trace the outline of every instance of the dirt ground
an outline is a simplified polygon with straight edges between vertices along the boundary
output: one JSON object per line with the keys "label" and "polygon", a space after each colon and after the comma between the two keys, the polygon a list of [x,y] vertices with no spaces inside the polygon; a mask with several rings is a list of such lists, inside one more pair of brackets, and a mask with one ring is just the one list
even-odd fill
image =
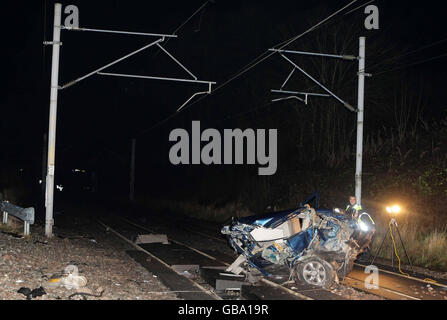
{"label": "dirt ground", "polygon": [[[31,225],[31,236],[18,238],[13,233],[17,231],[0,225],[0,300],[26,300],[26,295],[16,292],[23,287],[32,290],[43,286],[46,294],[33,298],[40,300],[70,299],[77,300],[83,299],[92,300],[172,300],[177,299],[175,293],[171,292],[157,279],[157,275],[150,273],[125,253],[125,250],[135,249],[107,232],[99,224],[93,223],[89,219],[67,219],[54,227],[55,238],[47,239],[44,235],[44,229],[42,225]],[[63,274],[67,266],[77,266],[78,274],[87,278],[87,285],[76,289],[68,289],[63,286],[49,287],[46,282],[54,276]],[[83,292],[91,295],[80,295],[70,296],[77,292]],[[59,217],[58,221],[64,220]]]}

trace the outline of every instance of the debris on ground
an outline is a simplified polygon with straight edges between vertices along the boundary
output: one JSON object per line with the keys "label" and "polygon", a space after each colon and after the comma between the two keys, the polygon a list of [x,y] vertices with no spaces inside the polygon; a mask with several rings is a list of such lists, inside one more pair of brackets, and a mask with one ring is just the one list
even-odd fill
{"label": "debris on ground", "polygon": [[344,299],[351,300],[385,300],[385,298],[372,294],[360,291],[348,286],[344,285],[338,285],[331,288],[331,292],[340,296]]}
{"label": "debris on ground", "polygon": [[92,290],[84,288],[79,288],[76,293],[71,294],[68,298],[70,300],[78,300],[73,298],[77,297],[81,297],[83,301],[84,300],[88,300],[87,298],[88,296],[96,298],[101,298],[104,291],[104,289],[100,288],[99,287],[96,291],[96,294],[94,294]]}
{"label": "debris on ground", "polygon": [[[150,292],[163,292],[170,291],[162,283],[142,266],[127,255],[125,251],[134,248],[110,234],[105,234],[103,228],[89,220],[81,217],[71,218],[67,215],[58,219],[58,225],[54,227],[56,234],[65,235],[62,237],[45,238],[44,225],[36,224],[32,226],[30,236],[19,240],[10,234],[10,230],[2,229],[0,233],[0,300],[23,300],[25,295],[26,299],[52,300],[155,300],[178,299],[176,293],[160,295]],[[77,273],[72,272],[71,277],[66,271],[67,266],[77,267]],[[82,286],[74,286],[75,279],[79,280]],[[74,219],[85,223],[74,223]],[[123,281],[123,279],[132,279],[132,281]]]}
{"label": "debris on ground", "polygon": [[191,279],[195,278],[195,276],[186,270],[182,272],[181,275],[185,276],[187,278]]}
{"label": "debris on ground", "polygon": [[31,300],[33,298],[39,297],[44,295],[47,294],[45,290],[41,285],[40,287],[32,290],[30,288],[24,287],[20,288],[17,292],[21,294],[25,295],[27,300]]}
{"label": "debris on ground", "polygon": [[24,237],[16,233],[4,231],[2,231],[2,233],[12,237],[15,238],[19,239],[23,239]]}
{"label": "debris on ground", "polygon": [[141,244],[156,243],[169,244],[168,239],[166,234],[145,234],[143,235],[138,235],[135,241],[135,244]]}
{"label": "debris on ground", "polygon": [[47,245],[48,243],[48,241],[40,241],[36,240],[35,242],[34,240],[34,244],[42,244]]}
{"label": "debris on ground", "polygon": [[86,277],[71,273],[65,273],[65,274],[58,276],[53,276],[47,281],[46,286],[47,287],[51,287],[53,288],[61,286],[65,287],[67,289],[75,289],[77,288],[86,286],[88,281]]}

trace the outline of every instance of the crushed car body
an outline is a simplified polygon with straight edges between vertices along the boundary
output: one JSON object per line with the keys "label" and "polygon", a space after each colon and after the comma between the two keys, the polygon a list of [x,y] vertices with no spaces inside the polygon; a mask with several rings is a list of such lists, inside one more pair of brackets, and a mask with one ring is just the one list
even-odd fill
{"label": "crushed car body", "polygon": [[239,258],[226,270],[238,274],[242,272],[244,266],[254,268],[266,276],[272,275],[265,269],[270,265],[282,265],[289,268],[296,281],[303,281],[314,286],[328,287],[349,273],[357,256],[368,248],[375,230],[374,222],[370,216],[365,212],[355,219],[340,210],[315,209],[306,204],[295,209],[254,216],[233,219],[229,224],[224,225],[221,231],[226,236],[231,247],[240,254]]}

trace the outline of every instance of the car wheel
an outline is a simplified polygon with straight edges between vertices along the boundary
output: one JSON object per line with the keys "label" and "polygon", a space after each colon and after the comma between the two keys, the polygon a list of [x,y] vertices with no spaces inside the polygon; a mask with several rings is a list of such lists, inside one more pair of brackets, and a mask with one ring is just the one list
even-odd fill
{"label": "car wheel", "polygon": [[335,280],[335,271],[331,264],[321,259],[317,258],[310,258],[297,265],[295,270],[297,278],[301,281],[311,285],[320,287],[329,288]]}

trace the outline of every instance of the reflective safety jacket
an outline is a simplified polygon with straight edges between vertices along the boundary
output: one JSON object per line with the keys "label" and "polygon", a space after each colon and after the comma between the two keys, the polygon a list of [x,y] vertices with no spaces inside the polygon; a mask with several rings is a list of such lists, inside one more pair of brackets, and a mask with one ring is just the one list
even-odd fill
{"label": "reflective safety jacket", "polygon": [[347,214],[351,214],[354,217],[355,214],[359,212],[362,208],[361,205],[357,204],[352,205],[348,204],[345,210],[345,211]]}
{"label": "reflective safety jacket", "polygon": [[[373,219],[370,214],[366,213],[368,212],[364,212],[360,214],[357,220],[357,223],[368,221],[367,219],[369,219],[369,221],[373,224],[371,225],[375,225],[375,223]],[[367,218],[364,218],[365,217]]]}

